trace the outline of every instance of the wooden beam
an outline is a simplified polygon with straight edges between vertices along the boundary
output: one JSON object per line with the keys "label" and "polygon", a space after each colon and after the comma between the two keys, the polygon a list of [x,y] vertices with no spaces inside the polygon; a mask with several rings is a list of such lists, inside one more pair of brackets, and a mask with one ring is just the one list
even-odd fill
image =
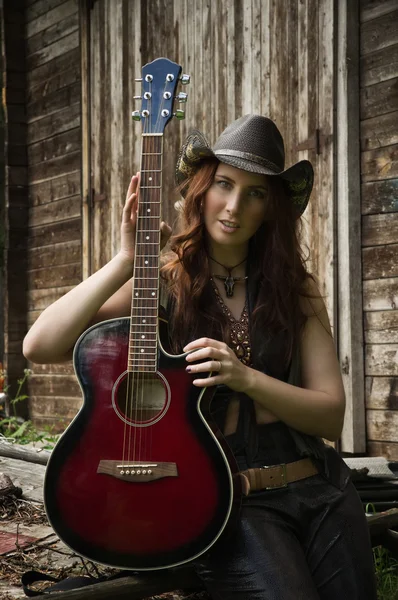
{"label": "wooden beam", "polygon": [[359,128],[359,12],[357,0],[339,0],[337,14],[338,25],[337,46],[337,152],[336,179],[338,270],[338,349],[346,395],[346,414],[341,441],[341,450],[345,452],[360,453],[365,452],[366,446],[362,311],[361,237],[360,169]]}
{"label": "wooden beam", "polygon": [[87,0],[83,0],[79,3],[80,35],[81,61],[81,131],[82,146],[81,167],[82,195],[82,279],[86,279],[91,273],[91,242],[90,238],[91,200],[91,155],[90,151],[91,139],[90,112],[90,7]]}

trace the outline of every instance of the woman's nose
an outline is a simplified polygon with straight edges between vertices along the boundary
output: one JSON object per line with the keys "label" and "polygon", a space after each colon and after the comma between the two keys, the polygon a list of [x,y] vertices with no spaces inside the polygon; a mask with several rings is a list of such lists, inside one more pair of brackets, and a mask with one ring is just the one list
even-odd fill
{"label": "woman's nose", "polygon": [[241,205],[242,197],[242,193],[238,190],[233,190],[228,196],[227,205],[226,207],[228,212],[232,213],[230,214],[235,214],[239,213]]}

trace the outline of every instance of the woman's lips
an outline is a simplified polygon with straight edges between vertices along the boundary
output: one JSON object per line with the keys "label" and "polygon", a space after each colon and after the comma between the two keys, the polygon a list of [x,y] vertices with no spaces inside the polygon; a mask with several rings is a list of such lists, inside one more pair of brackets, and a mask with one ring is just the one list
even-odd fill
{"label": "woman's lips", "polygon": [[232,233],[236,232],[239,228],[239,225],[233,223],[228,221],[220,221],[220,224],[223,231],[227,233]]}

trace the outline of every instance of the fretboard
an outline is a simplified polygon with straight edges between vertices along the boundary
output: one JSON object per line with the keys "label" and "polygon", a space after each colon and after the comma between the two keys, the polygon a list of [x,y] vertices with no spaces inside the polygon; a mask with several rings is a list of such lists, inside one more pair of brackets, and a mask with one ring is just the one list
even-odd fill
{"label": "fretboard", "polygon": [[128,372],[156,372],[157,367],[158,339],[159,276],[162,169],[163,143],[163,135],[144,135],[142,139],[142,150],[140,186],[136,233],[134,270],[129,347]]}

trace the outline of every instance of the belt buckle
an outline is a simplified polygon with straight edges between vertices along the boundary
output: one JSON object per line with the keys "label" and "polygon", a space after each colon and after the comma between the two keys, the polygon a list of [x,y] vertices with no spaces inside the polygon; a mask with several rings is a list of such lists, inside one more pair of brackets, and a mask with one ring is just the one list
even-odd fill
{"label": "belt buckle", "polygon": [[[286,488],[288,484],[287,479],[287,474],[286,463],[282,463],[276,466],[281,467],[281,470],[280,475],[282,483],[279,485],[266,486],[266,487],[262,489],[270,490],[277,489]],[[274,470],[276,465],[268,465],[266,466],[262,466],[261,469],[270,469],[273,468]]]}

